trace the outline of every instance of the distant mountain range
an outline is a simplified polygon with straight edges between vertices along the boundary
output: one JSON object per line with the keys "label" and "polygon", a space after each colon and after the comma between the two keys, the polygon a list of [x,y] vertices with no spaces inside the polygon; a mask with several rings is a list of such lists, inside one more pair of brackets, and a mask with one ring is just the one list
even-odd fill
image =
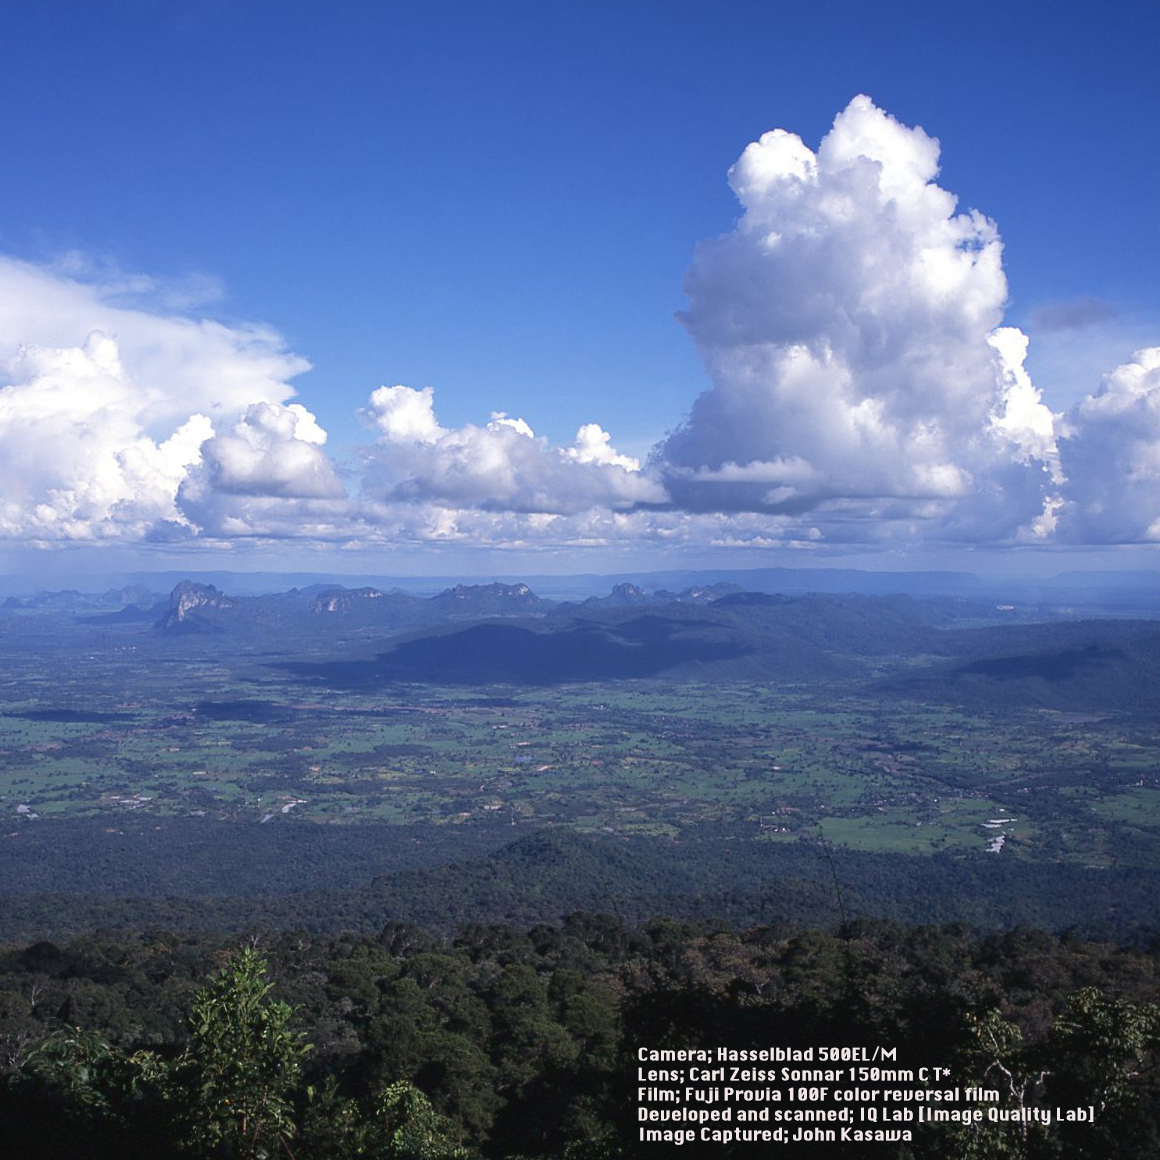
{"label": "distant mountain range", "polygon": [[1160,620],[1076,619],[1064,610],[1049,616],[1037,608],[953,595],[931,596],[772,592],[741,589],[732,581],[693,584],[677,591],[620,581],[605,595],[571,603],[544,599],[525,583],[455,584],[429,597],[371,586],[313,585],[265,595],[236,595],[199,581],[183,578],[164,599],[139,586],[110,590],[97,596],[68,591],[5,600],[0,615],[71,617],[77,624],[142,633],[156,640],[203,639],[207,648],[265,656],[297,678],[342,687],[364,687],[397,682],[536,685],[663,676],[672,680],[866,683],[877,692],[904,698],[981,705],[1023,705],[1079,711],[1153,710],[1160,705]]}
{"label": "distant mountain range", "polygon": [[1160,623],[1151,620],[1055,621],[1042,623],[972,624],[987,609],[968,602],[891,597],[810,595],[799,597],[734,591],[706,603],[689,600],[650,601],[633,592],[615,591],[608,600],[554,606],[546,616],[484,620],[466,626],[450,623],[407,635],[373,657],[292,663],[287,668],[297,676],[336,686],[361,687],[398,682],[534,685],[661,676],[674,680],[854,681],[903,698],[975,704],[1022,705],[1075,710],[1154,710],[1160,707]]}
{"label": "distant mountain range", "polygon": [[[88,617],[89,621],[109,622],[152,618],[155,629],[164,633],[235,631],[258,627],[272,620],[288,623],[314,617],[337,617],[391,629],[498,618],[560,616],[616,610],[662,607],[671,604],[708,606],[742,591],[735,585],[693,586],[677,594],[663,589],[650,594],[638,586],[620,583],[605,597],[590,597],[580,604],[542,599],[525,583],[458,584],[425,599],[397,590],[389,592],[370,586],[351,589],[334,586],[313,586],[270,595],[231,597],[212,585],[186,579],[178,582],[167,599],[146,607],[136,604],[99,617]],[[57,607],[72,607],[66,598]]]}
{"label": "distant mountain range", "polygon": [[[680,593],[688,589],[727,584],[738,590],[788,594],[822,593],[876,595],[905,594],[923,597],[954,596],[1004,603],[1082,608],[1091,611],[1160,615],[1160,571],[1153,569],[1065,571],[1053,576],[996,576],[957,571],[877,571],[849,568],[809,567],[773,567],[769,568],[633,571],[611,574],[493,576],[488,579],[511,586],[524,583],[545,599],[579,601],[627,584],[648,592]],[[290,573],[209,571],[203,572],[134,572],[82,578],[111,594],[126,588],[136,591],[132,603],[142,603],[142,594],[164,594],[185,579],[216,587],[234,597],[269,595],[294,589],[316,593],[325,589],[355,589],[368,587],[426,598],[463,583],[463,576],[385,576],[381,574]],[[52,586],[36,576],[0,575],[0,596],[13,597],[22,607],[43,598],[69,594],[42,591]],[[77,577],[60,586],[70,590],[81,587]]]}

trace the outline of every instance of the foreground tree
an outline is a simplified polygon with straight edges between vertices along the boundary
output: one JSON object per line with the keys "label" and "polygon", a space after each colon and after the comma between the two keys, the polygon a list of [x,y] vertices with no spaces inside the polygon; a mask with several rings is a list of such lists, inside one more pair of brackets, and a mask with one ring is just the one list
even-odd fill
{"label": "foreground tree", "polygon": [[1147,1156],[1160,1154],[1160,1006],[1136,1003],[1087,987],[1071,995],[1043,1042],[1027,1043],[1019,1029],[994,1011],[968,1021],[968,1037],[961,1059],[968,1082],[999,1092],[998,1108],[1012,1119],[977,1123],[945,1135],[946,1154],[960,1160],[1105,1160],[1110,1156]]}
{"label": "foreground tree", "polygon": [[266,961],[251,947],[239,952],[211,982],[197,993],[188,1021],[189,1041],[173,1069],[172,1095],[179,1103],[180,1136],[185,1149],[195,1155],[260,1160],[289,1153],[288,1143],[296,1134],[293,1097],[309,1047],[291,1027],[292,1010],[287,1003],[271,1000]]}
{"label": "foreground tree", "polygon": [[355,1160],[361,1156],[378,1160],[466,1160],[468,1153],[454,1142],[449,1123],[437,1113],[425,1095],[411,1083],[402,1081],[389,1085],[380,1091],[368,1107],[339,1094],[337,1083],[332,1078],[318,1090],[307,1089],[309,1105],[304,1120],[302,1143],[305,1154],[330,1160]]}

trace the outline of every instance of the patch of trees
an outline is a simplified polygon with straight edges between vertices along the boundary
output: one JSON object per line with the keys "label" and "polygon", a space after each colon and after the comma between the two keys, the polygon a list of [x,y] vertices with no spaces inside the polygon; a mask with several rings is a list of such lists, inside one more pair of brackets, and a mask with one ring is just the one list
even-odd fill
{"label": "patch of trees", "polygon": [[[655,919],[634,929],[607,915],[576,912],[555,926],[468,925],[446,940],[406,923],[388,923],[373,936],[278,936],[262,945],[152,930],[0,950],[0,1117],[12,1154],[35,1160],[102,1160],[129,1155],[212,1157],[390,1157],[603,1160],[651,1155],[635,1125],[636,1047],[890,1045],[907,1067],[952,1066],[956,1083],[998,1089],[1002,1108],[1099,1107],[1091,1124],[997,1122],[916,1128],[913,1143],[874,1151],[901,1160],[1142,1158],[1160,1154],[1160,941],[1145,949],[1027,930],[980,936],[963,925],[919,928],[859,920],[829,932],[782,923],[737,930],[724,923]],[[811,1158],[854,1155],[842,1143],[810,1145]],[[720,1160],[751,1153],[713,1146]]]}
{"label": "patch of trees", "polygon": [[57,940],[96,927],[130,929],[149,925],[203,930],[302,929],[318,935],[347,930],[374,932],[388,921],[410,921],[446,933],[470,921],[549,922],[574,909],[610,911],[633,923],[663,912],[691,919],[717,914],[739,925],[785,920],[823,926],[839,918],[832,876],[838,877],[847,916],[881,916],[910,924],[965,921],[987,929],[1024,925],[1128,938],[1160,925],[1160,870],[1145,839],[1127,840],[1127,864],[1100,869],[1064,864],[1038,864],[984,854],[916,856],[835,850],[833,873],[817,841],[769,842],[754,836],[752,825],[708,824],[686,831],[679,839],[585,835],[560,827],[523,834],[500,812],[487,826],[381,825],[333,826],[279,821],[266,826],[174,819],[120,818],[116,833],[103,821],[37,821],[0,846],[0,882],[21,882],[0,898],[0,939],[15,940],[47,932]]}

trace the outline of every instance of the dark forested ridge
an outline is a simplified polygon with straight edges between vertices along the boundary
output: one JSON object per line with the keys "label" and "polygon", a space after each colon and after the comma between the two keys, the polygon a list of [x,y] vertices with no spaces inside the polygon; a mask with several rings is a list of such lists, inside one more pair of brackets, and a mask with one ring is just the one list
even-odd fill
{"label": "dark forested ridge", "polygon": [[[567,829],[539,831],[501,844],[504,825],[464,840],[444,828],[290,826],[264,830],[225,825],[212,844],[191,837],[188,827],[140,823],[114,835],[89,823],[53,823],[39,829],[40,850],[0,848],[7,859],[22,858],[29,875],[21,893],[7,892],[0,915],[0,938],[68,937],[96,927],[127,930],[154,925],[187,929],[372,931],[389,921],[404,921],[440,933],[472,921],[546,923],[575,908],[606,910],[636,922],[662,912],[693,920],[711,913],[742,924],[779,919],[825,925],[845,914],[916,923],[962,921],[987,930],[1026,924],[1049,930],[1076,928],[1125,939],[1147,938],[1160,924],[1160,871],[1037,864],[989,857],[912,856],[831,849],[817,840],[778,845],[709,825],[675,840],[577,834]],[[371,882],[357,875],[377,862],[383,871]],[[67,858],[52,845],[68,836]]]}

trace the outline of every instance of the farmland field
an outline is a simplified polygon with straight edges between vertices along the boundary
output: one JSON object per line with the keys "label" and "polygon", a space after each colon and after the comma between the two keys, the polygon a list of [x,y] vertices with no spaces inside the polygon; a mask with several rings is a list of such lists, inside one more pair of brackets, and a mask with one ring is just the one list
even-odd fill
{"label": "farmland field", "polygon": [[1154,722],[1127,714],[1064,712],[1024,707],[969,709],[879,695],[859,682],[581,682],[544,687],[389,683],[378,689],[337,689],[288,671],[290,652],[148,636],[138,627],[82,627],[45,617],[6,621],[0,647],[6,678],[0,693],[0,806],[14,838],[24,824],[56,817],[120,818],[127,814],[269,825],[378,822],[467,827],[500,821],[513,827],[566,825],[582,831],[661,837],[711,822],[771,843],[824,839],[835,846],[894,853],[987,852],[1004,859],[1160,866],[1160,739]]}

